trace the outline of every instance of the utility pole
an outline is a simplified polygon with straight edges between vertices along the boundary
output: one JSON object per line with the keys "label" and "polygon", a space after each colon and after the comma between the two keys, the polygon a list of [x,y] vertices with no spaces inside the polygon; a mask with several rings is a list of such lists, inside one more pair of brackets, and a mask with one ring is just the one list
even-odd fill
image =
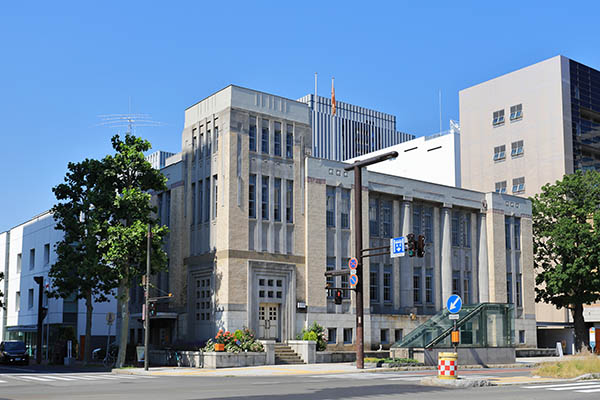
{"label": "utility pole", "polygon": [[359,370],[364,368],[364,319],[363,296],[363,275],[362,222],[362,168],[377,163],[399,156],[397,151],[393,151],[381,155],[358,161],[344,168],[345,171],[353,170],[354,174],[355,203],[354,216],[355,250],[358,263],[356,270],[358,281],[355,289],[356,299],[356,366]]}
{"label": "utility pole", "polygon": [[43,276],[36,276],[32,279],[37,283],[39,287],[38,298],[38,313],[37,324],[36,353],[36,363],[41,365],[42,357],[42,345],[43,325],[43,321],[44,317],[43,312]]}
{"label": "utility pole", "polygon": [[147,263],[145,285],[145,305],[144,326],[145,330],[144,353],[144,369],[147,371],[149,368],[149,332],[150,326],[149,303],[149,298],[150,300],[149,291],[150,287],[149,283],[150,279],[151,241],[152,236],[151,225],[152,224],[148,224],[147,243]]}

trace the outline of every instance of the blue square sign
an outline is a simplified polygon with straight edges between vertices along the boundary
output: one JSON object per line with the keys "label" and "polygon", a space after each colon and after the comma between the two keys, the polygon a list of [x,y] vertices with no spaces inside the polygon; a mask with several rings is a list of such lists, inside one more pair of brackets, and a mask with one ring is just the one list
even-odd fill
{"label": "blue square sign", "polygon": [[398,238],[394,238],[390,239],[390,257],[401,257],[405,255],[406,245],[406,238],[404,237],[396,237]]}

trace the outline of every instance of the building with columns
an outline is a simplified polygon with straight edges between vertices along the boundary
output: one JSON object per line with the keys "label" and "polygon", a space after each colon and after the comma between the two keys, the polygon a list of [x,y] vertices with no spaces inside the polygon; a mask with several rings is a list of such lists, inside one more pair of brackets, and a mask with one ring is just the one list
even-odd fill
{"label": "building with columns", "polygon": [[[302,329],[316,321],[327,329],[331,348],[349,348],[355,341],[354,296],[346,290],[342,304],[337,306],[324,286],[348,287],[347,276],[325,278],[324,271],[348,268],[348,259],[353,256],[353,175],[344,170],[344,163],[311,157],[312,137],[309,107],[302,102],[231,85],[186,109],[181,153],[168,159],[163,170],[168,179],[168,190],[154,195],[161,221],[171,227],[166,246],[169,256],[169,273],[157,278],[157,288],[174,293],[172,301],[159,304],[159,313],[175,321],[164,325],[163,337],[189,342],[203,342],[222,328],[229,330],[250,327],[259,337],[284,341],[295,338]],[[485,193],[379,173],[363,171],[364,248],[389,245],[389,238],[410,233],[425,235],[427,244],[424,258],[393,258],[382,256],[369,258],[364,267],[365,319],[365,348],[387,347],[444,307],[445,300],[451,293],[459,293],[467,304],[481,302],[511,302],[515,304],[515,340],[523,345],[536,347],[532,261],[531,206],[527,199],[499,193]]]}

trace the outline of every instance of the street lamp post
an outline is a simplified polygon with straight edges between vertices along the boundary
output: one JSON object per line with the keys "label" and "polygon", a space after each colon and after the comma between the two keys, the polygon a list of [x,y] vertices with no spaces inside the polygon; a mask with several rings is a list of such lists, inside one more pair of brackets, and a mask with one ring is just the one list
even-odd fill
{"label": "street lamp post", "polygon": [[356,298],[356,366],[359,370],[364,368],[364,327],[363,288],[362,272],[363,267],[362,246],[362,168],[374,164],[399,156],[397,151],[393,151],[363,160],[357,161],[355,163],[344,168],[345,171],[353,170],[354,174],[355,203],[354,222],[355,244],[356,257],[358,262],[356,273],[358,280],[355,290]]}

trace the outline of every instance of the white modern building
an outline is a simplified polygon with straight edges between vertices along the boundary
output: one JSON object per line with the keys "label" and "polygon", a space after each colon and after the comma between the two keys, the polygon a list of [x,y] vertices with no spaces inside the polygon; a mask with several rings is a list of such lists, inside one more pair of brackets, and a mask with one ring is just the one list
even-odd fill
{"label": "white modern building", "polygon": [[171,156],[175,155],[175,153],[163,151],[156,151],[146,156],[146,160],[151,164],[153,168],[158,169],[164,168],[165,167],[167,158],[171,157]]}
{"label": "white modern building", "polygon": [[345,161],[350,163],[396,150],[399,154],[397,158],[384,163],[377,163],[366,168],[370,171],[376,172],[419,180],[448,186],[461,187],[460,154],[460,128],[457,122],[450,121],[450,130],[428,136],[420,137]]}
{"label": "white modern building", "polygon": [[402,132],[396,131],[396,117],[393,115],[362,107],[339,101],[336,101],[336,113],[332,114],[332,103],[330,98],[310,94],[298,99],[298,102],[308,104],[312,134],[312,156],[337,161],[342,161],[413,139],[414,135]]}
{"label": "white modern building", "polygon": [[[33,279],[38,276],[43,277],[45,287],[51,288],[48,273],[51,267],[56,261],[55,245],[62,239],[62,232],[55,229],[55,222],[49,210],[9,230],[0,234],[0,269],[4,274],[3,286],[5,309],[0,311],[0,337],[4,340],[23,340],[34,355],[36,345],[39,286]],[[44,292],[43,305],[49,309],[44,321],[43,339],[44,357],[45,355],[46,343],[50,343],[49,357],[51,357],[53,346],[64,332],[70,328],[77,338],[78,343],[83,343],[85,335],[85,322],[86,310],[84,300],[78,301],[74,296],[64,299],[49,298]],[[108,302],[94,304],[94,313],[92,327],[92,346],[105,346],[108,329],[106,321],[106,313],[117,311],[117,301],[113,299]],[[114,325],[110,336],[114,336]]]}

